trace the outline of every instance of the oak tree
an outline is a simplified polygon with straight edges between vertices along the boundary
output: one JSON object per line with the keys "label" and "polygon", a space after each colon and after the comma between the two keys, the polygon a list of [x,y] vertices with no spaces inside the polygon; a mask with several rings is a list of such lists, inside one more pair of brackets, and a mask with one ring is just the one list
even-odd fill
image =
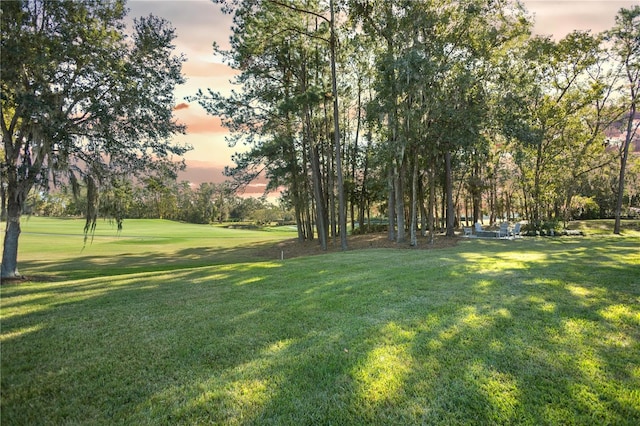
{"label": "oak tree", "polygon": [[87,186],[88,203],[86,231],[95,227],[100,189],[124,177],[129,178],[158,169],[174,168],[173,157],[182,155],[188,148],[174,144],[170,136],[185,129],[173,119],[174,87],[184,81],[180,69],[185,58],[174,54],[174,30],[166,20],[151,16],[135,20],[132,31],[125,24],[126,8],[123,0],[104,2],[25,0],[1,2],[1,42],[3,69],[1,79],[1,126],[3,144],[2,175],[6,183],[7,220],[1,273],[2,277],[18,277],[17,261],[20,218],[29,192],[35,187],[47,188],[63,180],[78,188],[83,181]]}

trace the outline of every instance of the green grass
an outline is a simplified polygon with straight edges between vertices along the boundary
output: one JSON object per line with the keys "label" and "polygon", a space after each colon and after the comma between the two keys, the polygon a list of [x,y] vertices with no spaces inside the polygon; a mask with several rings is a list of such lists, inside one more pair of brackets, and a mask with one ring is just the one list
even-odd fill
{"label": "green grass", "polygon": [[[19,271],[27,275],[40,275],[70,278],[86,278],[94,276],[108,276],[124,273],[156,271],[255,260],[255,247],[266,246],[276,241],[297,236],[290,227],[272,228],[267,232],[259,230],[234,230],[219,226],[199,225],[160,220],[126,220],[122,231],[118,232],[115,224],[106,220],[98,223],[95,234],[86,240],[83,231],[84,221],[79,219],[62,219],[31,217],[21,222],[22,233],[19,242]],[[280,255],[274,251],[270,255],[274,260]]]}
{"label": "green grass", "polygon": [[[58,264],[69,268],[54,281],[4,285],[1,289],[1,424],[8,424],[411,424],[589,424],[636,425],[640,419],[640,235],[522,239],[514,241],[463,240],[454,248],[438,250],[367,250],[277,261],[246,261],[249,251],[234,251],[230,232],[228,242],[202,235],[210,229],[163,222],[164,234],[174,235],[165,244],[127,246],[134,259],[147,261],[143,267],[122,259],[107,276],[98,276],[88,269],[84,279],[73,269],[99,268],[100,252],[78,256],[77,248],[65,254],[42,249],[40,262],[28,241],[36,237],[44,249],[53,236],[24,233],[24,273],[53,274]],[[208,247],[213,260],[219,250],[226,261],[206,266],[203,258],[192,259],[183,252],[193,246]],[[123,241],[104,234],[101,250],[121,256]],[[158,238],[155,222],[149,222],[150,232],[131,226],[129,238]],[[249,231],[234,231],[241,242]],[[259,241],[271,232],[250,237]]]}
{"label": "green grass", "polygon": [[[568,223],[568,229],[581,231],[587,235],[608,235],[612,234],[614,227],[614,220],[610,219],[600,219],[596,220],[584,220],[572,221]],[[640,220],[630,219],[621,219],[621,232],[624,234],[635,234],[640,232]]]}

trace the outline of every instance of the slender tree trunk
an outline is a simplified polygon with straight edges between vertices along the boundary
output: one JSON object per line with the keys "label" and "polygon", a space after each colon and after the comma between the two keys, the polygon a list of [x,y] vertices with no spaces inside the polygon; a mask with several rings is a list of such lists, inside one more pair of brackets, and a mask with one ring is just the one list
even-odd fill
{"label": "slender tree trunk", "polygon": [[542,200],[541,179],[542,167],[543,141],[540,141],[537,148],[536,164],[534,172],[533,204],[532,209],[532,220],[536,230],[539,230],[541,226],[540,220],[541,222]]}
{"label": "slender tree trunk", "polygon": [[292,201],[294,206],[298,235],[298,241],[301,242],[305,241],[308,235],[306,231],[306,222],[304,214],[305,210],[305,203],[302,198],[301,187],[299,180],[300,180],[295,161],[295,154],[293,151],[293,146],[285,148],[290,161],[292,177],[291,180],[291,185]]}
{"label": "slender tree trunk", "polygon": [[322,250],[327,251],[327,238],[328,236],[326,222],[325,202],[323,196],[322,180],[321,180],[318,148],[312,144],[309,145],[312,171],[313,190],[316,207],[316,225]]}
{"label": "slender tree trunk", "polygon": [[452,174],[451,161],[451,153],[448,149],[445,155],[445,165],[446,177],[445,181],[446,189],[446,207],[447,211],[446,216],[446,236],[451,237],[455,236],[454,223],[454,219],[453,190]]}
{"label": "slender tree trunk", "polygon": [[[325,154],[323,157],[324,161],[322,164],[325,178],[325,199],[327,203],[326,207],[328,211],[328,221],[329,233],[335,245],[337,234],[336,210],[335,205],[335,173],[334,168],[335,158],[333,148],[334,150],[334,145],[328,142],[324,150]],[[332,134],[327,102],[325,100],[324,107],[324,124],[327,140],[329,140]]]}
{"label": "slender tree trunk", "polygon": [[372,136],[370,132],[368,134],[367,146],[365,152],[364,165],[364,169],[362,175],[362,179],[360,195],[359,208],[359,215],[358,220],[361,227],[364,226],[365,205],[367,204],[367,192],[366,188],[368,176],[369,160],[369,156]]}
{"label": "slender tree trunk", "polygon": [[418,180],[418,198],[420,213],[421,220],[421,224],[420,228],[422,237],[426,237],[427,235],[428,220],[426,207],[425,206],[425,192],[423,178],[422,173]]}
{"label": "slender tree trunk", "polygon": [[341,140],[339,120],[339,108],[336,71],[336,45],[334,0],[330,0],[330,29],[331,33],[330,46],[332,85],[332,91],[334,107],[334,133],[335,155],[338,192],[338,203],[339,229],[342,251],[347,250],[347,237],[346,210],[344,188],[344,178],[342,172],[341,145]]}
{"label": "slender tree trunk", "polygon": [[632,101],[630,109],[630,114],[627,122],[627,126],[625,140],[620,159],[620,169],[617,193],[617,199],[615,217],[614,234],[621,234],[621,221],[622,207],[624,196],[624,188],[626,169],[626,165],[628,157],[629,149],[633,137],[637,129],[633,130],[633,122],[635,118],[636,110],[636,103]]}
{"label": "slender tree trunk", "polygon": [[415,150],[413,157],[412,184],[411,211],[410,216],[411,214],[410,224],[411,228],[410,233],[410,242],[411,246],[417,246],[417,217],[418,211],[417,207],[418,191],[418,158],[417,149],[413,149]]}
{"label": "slender tree trunk", "polygon": [[392,167],[390,168],[387,180],[388,184],[388,239],[391,241],[395,241],[396,237],[395,228],[396,222],[395,224],[396,212],[395,201],[396,197],[395,192],[395,179]]}
{"label": "slender tree trunk", "polygon": [[492,225],[496,223],[498,214],[497,213],[497,186],[495,178],[495,170],[491,172],[490,183],[490,224]]}
{"label": "slender tree trunk", "polygon": [[360,78],[358,78],[358,89],[357,100],[356,127],[351,165],[351,192],[350,196],[351,204],[350,202],[351,212],[351,229],[355,229],[355,208],[357,195],[356,192],[357,185],[356,184],[356,173],[359,148],[358,144],[361,126],[362,83]]}
{"label": "slender tree trunk", "polygon": [[403,173],[403,169],[397,166],[394,166],[395,200],[397,228],[396,241],[398,244],[406,241],[406,235],[404,209],[404,196]]}
{"label": "slender tree trunk", "polygon": [[313,207],[311,203],[305,202],[301,198],[301,208],[303,211],[304,216],[305,232],[305,239],[312,241],[314,240],[313,221],[312,219],[313,215]]}
{"label": "slender tree trunk", "polygon": [[[312,184],[312,190],[315,202],[316,229],[322,250],[327,251],[327,216],[323,194],[318,145],[313,141],[312,132],[312,112],[309,105],[305,105],[303,109],[304,116],[303,141],[305,146],[303,148],[303,164],[307,164],[306,152],[308,147],[309,157],[309,162],[311,166]],[[306,67],[303,62],[301,88],[304,93],[308,90],[306,79]]]}
{"label": "slender tree trunk", "polygon": [[472,206],[473,222],[474,224],[481,221],[482,213],[482,189],[480,173],[480,166],[477,160],[476,162],[475,160],[473,169],[472,180],[473,184],[471,193],[472,199]]}
{"label": "slender tree trunk", "polygon": [[465,198],[464,202],[465,204],[465,226],[469,227],[469,204],[470,204],[468,195],[466,195]]}
{"label": "slender tree trunk", "polygon": [[434,213],[436,201],[435,198],[435,171],[433,165],[429,171],[429,199],[428,216],[430,243],[433,244],[435,236],[435,220]]}

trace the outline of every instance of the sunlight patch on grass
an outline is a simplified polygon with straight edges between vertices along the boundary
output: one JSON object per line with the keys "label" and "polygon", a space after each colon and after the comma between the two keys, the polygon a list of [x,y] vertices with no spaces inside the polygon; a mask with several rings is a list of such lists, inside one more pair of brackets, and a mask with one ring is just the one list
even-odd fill
{"label": "sunlight patch on grass", "polygon": [[[16,329],[9,332],[4,332],[0,333],[0,342],[5,342],[11,339],[22,337],[26,335],[40,330],[44,328],[44,324],[37,324],[32,326]],[[3,318],[5,317],[3,312]]]}
{"label": "sunlight patch on grass", "polygon": [[237,286],[242,286],[259,282],[264,281],[265,277],[261,276],[256,276],[254,277],[248,278],[237,282],[237,283],[234,284]]}
{"label": "sunlight patch on grass", "polygon": [[588,288],[584,286],[572,285],[567,285],[565,288],[575,297],[580,299],[581,303],[585,306],[591,306],[602,301],[606,297],[607,289],[600,287],[589,286]]}
{"label": "sunlight patch on grass", "polygon": [[521,393],[514,377],[507,373],[500,372],[480,361],[474,361],[469,367],[470,380],[479,386],[488,402],[490,407],[490,417],[492,421],[500,423],[508,422],[513,419],[520,404]]}
{"label": "sunlight patch on grass", "polygon": [[285,339],[283,340],[279,340],[270,345],[264,351],[265,356],[274,356],[278,355],[290,347],[294,343],[294,339]]}
{"label": "sunlight patch on grass", "polygon": [[576,360],[576,365],[583,375],[594,381],[603,379],[603,374],[604,368],[602,360],[600,360],[592,350],[589,351],[583,350],[582,356],[578,357]]}
{"label": "sunlight patch on grass", "polygon": [[476,291],[480,293],[486,294],[487,293],[491,290],[491,286],[495,283],[491,280],[481,280],[477,282],[476,282],[474,286]]}
{"label": "sunlight patch on grass", "polygon": [[549,254],[535,251],[527,251],[514,250],[510,251],[505,251],[498,254],[498,256],[500,259],[509,263],[511,267],[515,266],[521,267],[527,263],[540,263],[548,261],[548,255]]}
{"label": "sunlight patch on grass", "polygon": [[253,379],[245,379],[234,382],[231,387],[230,396],[235,403],[239,405],[242,411],[255,412],[257,407],[263,406],[269,399],[270,393],[271,393],[269,384],[265,380]]}
{"label": "sunlight patch on grass", "polygon": [[529,304],[535,306],[535,308],[543,312],[551,313],[555,312],[557,308],[557,304],[555,302],[551,302],[545,299],[544,297],[536,295],[530,295],[524,300]]}
{"label": "sunlight patch on grass", "polygon": [[625,324],[631,326],[640,326],[640,311],[633,311],[630,307],[626,305],[611,305],[605,308],[599,310],[598,313],[604,318],[612,322],[619,324]]}
{"label": "sunlight patch on grass", "polygon": [[[629,419],[634,415],[636,419],[640,417],[640,388],[636,388],[632,389],[628,389],[623,392],[619,392],[616,399],[621,407],[628,407],[627,410],[629,414]],[[636,377],[640,377],[640,374],[636,374]]]}
{"label": "sunlight patch on grass", "polygon": [[513,314],[506,308],[497,308],[485,313],[480,313],[481,309],[475,306],[469,306],[462,310],[461,314],[464,314],[459,321],[459,324],[470,330],[487,327],[494,325],[496,319],[511,319]]}
{"label": "sunlight patch on grass", "polygon": [[528,268],[532,264],[543,263],[549,260],[547,254],[536,251],[525,251],[513,250],[494,253],[481,252],[479,253],[474,252],[460,253],[461,256],[471,265],[474,272],[485,273],[520,270]]}
{"label": "sunlight patch on grass", "polygon": [[594,325],[592,322],[582,318],[569,318],[564,320],[562,325],[566,336],[578,340],[584,339],[589,334],[593,334]]}
{"label": "sunlight patch on grass", "polygon": [[465,309],[467,312],[462,319],[458,322],[466,327],[473,328],[477,328],[481,327],[486,324],[486,316],[477,314],[477,308],[473,307],[469,307]]}
{"label": "sunlight patch on grass", "polygon": [[496,339],[494,339],[489,342],[488,346],[493,352],[498,353],[502,352],[506,347],[504,341]]}
{"label": "sunlight patch on grass", "polygon": [[606,418],[606,413],[607,409],[600,398],[599,394],[594,391],[594,387],[585,383],[573,383],[568,386],[568,392],[577,407],[589,407],[591,417],[594,418],[594,424],[600,423],[596,419],[601,416],[601,418]]}
{"label": "sunlight patch on grass", "polygon": [[2,308],[2,319],[6,321],[6,320],[21,316],[26,316],[39,313],[47,310],[51,307],[47,304],[36,303],[38,304],[31,304],[19,306],[5,307]]}
{"label": "sunlight patch on grass", "polygon": [[[469,330],[477,329],[491,325],[492,321],[491,317],[487,315],[478,313],[478,308],[474,306],[468,306],[459,310],[457,317],[460,317],[455,323],[439,332],[437,340],[442,341],[447,341],[455,339],[461,334],[469,332]],[[510,314],[506,310],[500,314],[502,316]],[[438,346],[437,341],[433,343]]]}
{"label": "sunlight patch on grass", "polygon": [[359,393],[363,399],[374,404],[385,402],[392,402],[401,396],[403,384],[406,376],[412,369],[412,359],[408,352],[410,342],[415,336],[415,332],[406,330],[394,323],[390,323],[381,331],[383,343],[369,351],[363,363],[353,374],[360,388]]}

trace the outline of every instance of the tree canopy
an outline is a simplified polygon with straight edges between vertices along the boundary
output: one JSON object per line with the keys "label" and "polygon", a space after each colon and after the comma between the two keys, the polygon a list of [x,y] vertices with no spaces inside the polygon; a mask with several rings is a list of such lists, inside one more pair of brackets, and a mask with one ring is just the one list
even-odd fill
{"label": "tree canopy", "polygon": [[[136,19],[132,30],[125,27],[124,18],[127,11],[124,1],[94,2],[26,0],[1,3],[1,41],[3,68],[1,83],[2,116],[0,121],[3,144],[2,181],[6,187],[7,223],[2,264],[2,277],[17,276],[17,247],[20,230],[20,217],[28,194],[35,187],[46,189],[62,180],[77,188],[83,183],[87,188],[87,231],[95,226],[99,205],[99,189],[117,185],[119,181],[162,169],[176,169],[175,159],[189,148],[171,143],[171,136],[185,129],[173,119],[174,87],[184,81],[180,69],[185,58],[174,54],[174,31],[168,21],[152,16]],[[112,213],[121,224],[122,217],[117,208]]]}
{"label": "tree canopy", "polygon": [[[220,116],[232,133],[230,142],[243,142],[250,148],[238,156],[228,175],[237,180],[250,179],[264,171],[274,185],[285,187],[297,210],[300,239],[311,239],[318,235],[324,248],[323,233],[336,237],[336,199],[342,188],[348,193],[352,224],[363,226],[364,211],[373,208],[388,218],[389,239],[416,244],[417,231],[433,233],[440,226],[451,236],[459,221],[525,220],[533,233],[553,222],[574,216],[573,196],[599,201],[600,216],[612,215],[615,208],[600,195],[607,190],[593,176],[612,176],[616,155],[608,146],[607,135],[633,103],[622,92],[623,70],[638,61],[638,50],[631,46],[638,29],[633,10],[622,10],[610,35],[576,31],[557,41],[547,37],[533,36],[530,16],[519,2],[507,0],[341,1],[335,7],[337,84],[332,85],[331,19],[332,1],[219,0],[235,19],[230,51],[218,50],[239,73],[236,82],[241,89],[229,97],[210,90],[194,96],[209,113]],[[342,145],[331,145],[339,122]],[[342,173],[334,149],[339,149],[346,163]],[[331,105],[339,93],[341,105]],[[626,84],[637,88],[637,80]]]}
{"label": "tree canopy", "polygon": [[573,218],[620,217],[640,210],[637,98],[640,91],[639,6],[620,10],[613,28],[601,34],[576,30],[557,40],[532,34],[532,17],[517,0],[213,0],[235,17],[229,50],[213,47],[237,73],[231,95],[204,89],[188,98],[220,118],[229,131],[228,144],[241,147],[226,173],[232,182],[222,185],[202,184],[197,189],[175,182],[176,158],[188,148],[170,143],[170,136],[185,129],[173,120],[173,88],[182,82],[180,71],[183,57],[173,53],[174,32],[169,23],[152,16],[136,20],[133,29],[124,28],[125,3],[25,1],[2,3],[2,196],[8,207],[2,275],[15,275],[19,220],[30,190],[61,183],[86,193],[88,201],[83,208],[90,231],[100,210],[117,218],[154,215],[204,223],[243,213],[247,205],[233,201],[233,190],[263,175],[268,179],[267,190],[283,189],[282,205],[292,210],[300,241],[318,239],[322,248],[338,243],[346,249],[347,215],[353,232],[381,226],[371,218],[384,218],[389,240],[418,245],[418,236],[453,235],[456,227],[479,222],[521,221],[534,236]]}

